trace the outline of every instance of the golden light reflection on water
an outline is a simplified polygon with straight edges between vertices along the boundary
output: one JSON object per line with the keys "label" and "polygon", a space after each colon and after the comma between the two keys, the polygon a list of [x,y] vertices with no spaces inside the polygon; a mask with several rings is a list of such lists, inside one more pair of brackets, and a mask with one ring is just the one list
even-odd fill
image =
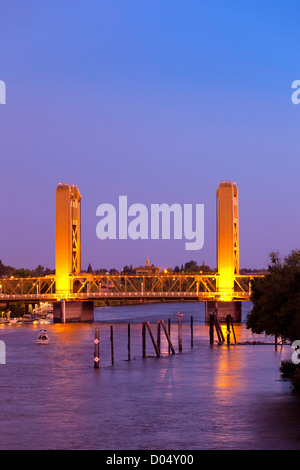
{"label": "golden light reflection on water", "polygon": [[233,391],[235,393],[244,391],[246,386],[245,382],[239,379],[239,371],[243,362],[243,357],[242,350],[235,347],[235,351],[224,348],[224,345],[220,351],[219,358],[215,361],[214,366],[213,383],[215,392],[214,393],[218,395],[218,399],[228,400],[227,399]]}
{"label": "golden light reflection on water", "polygon": [[[7,407],[1,410],[1,424],[10,431],[3,438],[7,447],[18,444],[24,448],[32,446],[32,437],[37,448],[46,444],[58,448],[63,441],[68,448],[89,447],[130,448],[134,446],[153,448],[241,448],[266,445],[277,447],[279,437],[286,439],[286,433],[290,432],[289,444],[295,447],[294,432],[299,426],[292,395],[285,383],[277,380],[279,363],[283,355],[272,346],[259,346],[217,344],[217,335],[212,346],[209,342],[209,325],[202,323],[194,324],[194,348],[191,349],[189,320],[186,316],[183,328],[183,352],[178,353],[178,334],[176,321],[172,322],[171,336],[177,354],[168,356],[168,345],[162,333],[161,338],[162,357],[157,359],[149,335],[147,339],[147,358],[142,358],[141,322],[132,323],[131,335],[132,361],[127,362],[127,322],[114,323],[115,353],[115,364],[111,366],[110,349],[110,321],[85,324],[15,325],[1,327],[1,337],[7,344],[7,364],[3,369],[2,403]],[[270,338],[256,337],[241,324],[234,324],[237,342],[257,339],[271,342]],[[100,370],[93,369],[94,328],[100,327]],[[40,328],[46,328],[51,338],[49,345],[40,347],[34,344]],[[24,406],[26,413],[19,423],[20,406]],[[267,444],[261,442],[261,435],[267,435]],[[155,334],[156,318],[151,321]],[[221,324],[225,339],[226,325]],[[290,400],[290,414],[285,405]],[[165,306],[169,313],[175,307]],[[122,314],[128,314],[129,309],[122,309]],[[30,442],[25,439],[30,434]]]}
{"label": "golden light reflection on water", "polygon": [[176,374],[171,366],[166,365],[166,366],[161,368],[158,372],[156,377],[155,390],[155,399],[162,399],[164,402],[172,400],[174,393],[174,389],[176,385]]}
{"label": "golden light reflection on water", "polygon": [[[193,341],[197,351],[201,343],[201,350],[194,354],[204,354],[208,362],[199,369],[194,362],[194,358],[191,356],[191,364],[186,368],[184,378],[172,363],[172,356],[165,366],[161,365],[157,373],[155,386],[157,398],[163,396],[165,400],[171,400],[176,392],[177,385],[185,381],[187,386],[200,387],[205,383],[212,388],[216,397],[219,402],[230,402],[231,396],[237,393],[243,393],[246,389],[248,383],[240,379],[245,373],[245,365],[247,362],[247,351],[245,347],[233,344],[234,338],[231,331],[230,339],[232,344],[227,345],[227,326],[222,324],[221,326],[225,341],[221,346],[216,342],[216,334],[214,343],[210,348],[209,343],[209,325],[195,325],[193,333]],[[189,325],[184,325],[183,332],[183,352],[191,351],[190,344],[191,338]],[[239,325],[234,327],[237,341],[242,341],[242,329]],[[178,355],[177,331],[173,331],[172,340]],[[163,355],[168,356],[168,344],[162,342],[161,350]],[[213,348],[213,356],[208,352]],[[246,340],[249,336],[246,332]]]}

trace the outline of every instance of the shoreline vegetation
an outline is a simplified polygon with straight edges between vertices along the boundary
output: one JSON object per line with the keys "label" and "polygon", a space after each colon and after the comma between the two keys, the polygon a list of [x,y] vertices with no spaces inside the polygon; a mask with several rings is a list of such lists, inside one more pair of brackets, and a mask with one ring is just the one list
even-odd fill
{"label": "shoreline vegetation", "polygon": [[293,387],[295,391],[300,391],[300,369],[299,364],[295,364],[292,360],[283,360],[281,361],[280,370],[281,374],[284,379],[290,380],[291,384]]}
{"label": "shoreline vegetation", "polygon": [[[26,268],[16,268],[9,265],[4,265],[0,258],[0,277],[11,277],[11,276],[23,278],[28,277],[42,277],[55,274],[55,269],[52,269],[39,265],[33,270]],[[217,272],[217,268],[212,268],[203,261],[199,266],[195,260],[191,260],[183,265],[177,265],[173,268],[165,268],[161,270],[168,274],[180,274],[178,273],[187,274],[213,274]],[[108,269],[105,268],[93,269],[91,263],[89,263],[87,269],[80,272],[84,273],[98,275],[103,275],[107,274],[114,275],[132,275],[136,274],[136,268],[131,265],[125,265],[120,271],[114,268]],[[248,274],[259,273],[263,274],[267,273],[267,269],[263,268],[253,269],[243,268],[239,270],[241,274]],[[150,266],[154,268],[154,265]]]}
{"label": "shoreline vegetation", "polygon": [[[300,250],[292,250],[289,254],[281,259],[279,252],[271,252],[269,256],[270,262],[268,268],[268,272],[264,277],[254,279],[252,283],[251,301],[253,306],[251,311],[247,316],[246,323],[246,327],[256,334],[262,334],[271,335],[283,342],[289,341],[294,349],[295,344],[300,344]],[[295,390],[300,390],[300,350],[298,345],[295,350],[290,361],[281,361],[280,370],[284,377],[289,377]]]}

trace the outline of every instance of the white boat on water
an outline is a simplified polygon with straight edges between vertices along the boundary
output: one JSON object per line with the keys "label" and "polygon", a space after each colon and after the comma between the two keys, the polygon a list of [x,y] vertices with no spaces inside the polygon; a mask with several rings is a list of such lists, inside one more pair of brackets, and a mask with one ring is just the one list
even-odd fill
{"label": "white boat on water", "polygon": [[48,344],[50,340],[50,339],[48,335],[46,330],[40,330],[40,332],[37,340],[37,344]]}
{"label": "white boat on water", "polygon": [[24,314],[23,317],[23,321],[26,323],[33,323],[35,319],[33,315],[29,314]]}

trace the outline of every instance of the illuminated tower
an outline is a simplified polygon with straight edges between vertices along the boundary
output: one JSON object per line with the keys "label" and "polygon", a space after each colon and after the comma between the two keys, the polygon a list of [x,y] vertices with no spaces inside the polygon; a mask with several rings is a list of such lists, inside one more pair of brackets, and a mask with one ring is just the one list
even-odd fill
{"label": "illuminated tower", "polygon": [[235,183],[227,182],[221,182],[217,191],[217,241],[218,245],[217,262],[219,276],[217,285],[218,291],[222,293],[222,297],[227,297],[230,301],[234,290],[234,276],[239,274],[239,239],[238,216],[238,190]]}
{"label": "illuminated tower", "polygon": [[70,275],[75,274],[79,274],[81,270],[81,196],[77,187],[73,185],[63,184],[60,183],[56,190],[56,292],[60,294],[66,294],[72,292],[72,287]]}
{"label": "illuminated tower", "polygon": [[220,322],[226,321],[226,316],[231,315],[234,321],[241,321],[241,301],[234,300],[235,282],[235,276],[239,274],[239,231],[238,208],[238,190],[236,184],[230,182],[224,181],[220,183],[217,192],[217,265],[218,271],[216,300],[212,301],[207,301],[205,307],[205,317],[207,322],[211,313],[216,312]]}

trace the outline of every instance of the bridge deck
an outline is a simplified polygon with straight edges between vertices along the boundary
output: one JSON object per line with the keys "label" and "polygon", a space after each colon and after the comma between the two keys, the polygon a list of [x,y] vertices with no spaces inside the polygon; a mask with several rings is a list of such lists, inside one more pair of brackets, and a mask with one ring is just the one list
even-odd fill
{"label": "bridge deck", "polygon": [[204,301],[211,300],[220,300],[229,295],[235,300],[249,300],[251,293],[251,283],[255,278],[264,276],[259,274],[235,276],[234,291],[226,292],[218,292],[217,283],[218,274],[211,274],[207,275],[201,274],[181,274],[137,275],[96,275],[83,273],[76,276],[70,276],[71,291],[67,293],[60,293],[56,291],[55,276],[51,276],[31,278],[0,278],[0,302],[41,301],[56,301],[60,299],[84,301],[85,300],[124,299],[180,299]]}

